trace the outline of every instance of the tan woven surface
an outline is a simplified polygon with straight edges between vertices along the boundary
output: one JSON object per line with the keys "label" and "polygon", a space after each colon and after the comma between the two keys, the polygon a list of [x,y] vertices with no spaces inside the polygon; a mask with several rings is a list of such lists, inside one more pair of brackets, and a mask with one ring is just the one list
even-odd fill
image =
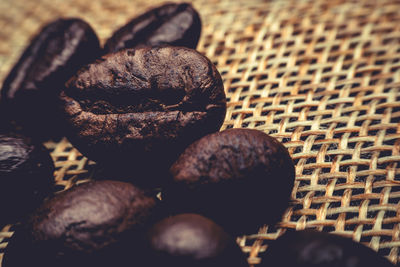
{"label": "tan woven surface", "polygon": [[[223,77],[229,103],[226,119],[222,128],[241,127],[255,128],[275,136],[287,146],[296,164],[296,181],[292,196],[293,202],[282,220],[281,228],[273,229],[262,228],[259,233],[238,239],[253,265],[260,261],[257,255],[267,248],[268,241],[277,238],[284,228],[314,228],[346,236],[369,246],[395,263],[399,260],[400,234],[400,216],[399,212],[400,188],[400,1],[378,0],[349,1],[337,0],[294,1],[224,0],[199,0],[192,2],[201,14],[204,28],[198,48],[216,64]],[[33,1],[17,0],[0,0],[0,81],[2,81],[34,33],[46,22],[62,16],[77,16],[89,21],[103,41],[128,20],[162,1],[103,0],[93,1],[71,0],[62,1],[48,0]],[[61,189],[91,177],[95,164],[83,158],[65,139],[58,143],[47,143],[57,167],[55,177]],[[0,254],[12,233],[8,225],[0,234]]]}

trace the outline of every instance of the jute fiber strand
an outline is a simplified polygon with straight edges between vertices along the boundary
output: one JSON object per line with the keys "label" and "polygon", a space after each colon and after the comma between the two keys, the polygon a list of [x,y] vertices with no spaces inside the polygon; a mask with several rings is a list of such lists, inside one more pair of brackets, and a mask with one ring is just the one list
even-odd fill
{"label": "jute fiber strand", "polygon": [[[400,49],[400,1],[376,0],[367,1],[317,0],[313,1],[199,0],[192,3],[200,12],[203,23],[203,30],[198,49],[213,61],[222,75],[229,104],[225,122],[222,129],[245,127],[261,130],[279,139],[289,150],[296,164],[296,180],[292,195],[292,202],[279,225],[275,229],[264,227],[252,235],[238,238],[240,244],[249,257],[249,264],[258,264],[258,256],[266,250],[269,243],[289,228],[299,229],[312,228],[345,236],[369,246],[395,263],[399,260],[400,234]],[[60,17],[81,17],[90,23],[103,41],[131,18],[163,2],[160,1],[104,0],[93,1],[71,0],[62,1],[52,0],[29,1],[21,0],[0,0],[0,82],[5,77],[31,38],[43,24]],[[46,143],[56,164],[55,178],[60,190],[89,179],[96,170],[96,165],[85,158],[64,139],[59,142]],[[7,225],[0,234],[0,252],[3,252],[13,228]],[[267,209],[258,211],[269,213]]]}

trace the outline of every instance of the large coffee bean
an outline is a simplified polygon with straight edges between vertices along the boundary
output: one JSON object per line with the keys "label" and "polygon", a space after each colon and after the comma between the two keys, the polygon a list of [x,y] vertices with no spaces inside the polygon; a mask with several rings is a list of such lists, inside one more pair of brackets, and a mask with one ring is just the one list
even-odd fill
{"label": "large coffee bean", "polygon": [[260,131],[249,129],[231,129],[208,135],[189,146],[170,169],[173,179],[166,187],[163,193],[163,199],[170,209],[175,213],[191,212],[198,213],[210,218],[223,227],[227,231],[235,235],[256,233],[259,227],[265,224],[273,224],[279,221],[288,205],[295,177],[294,165],[286,148],[274,138]]}
{"label": "large coffee bean", "polygon": [[115,52],[125,48],[136,48],[142,46],[153,46],[165,44],[176,46],[184,46],[190,48],[196,48],[201,32],[201,21],[198,13],[190,4],[186,3],[176,4],[178,3],[169,3],[153,9],[133,19],[127,24],[115,32],[107,41],[104,47],[104,54]]}
{"label": "large coffee bean", "polygon": [[19,221],[26,216],[40,205],[44,198],[51,194],[54,189],[54,175],[53,177],[54,166],[53,162],[47,150],[40,144],[31,141],[31,139],[21,135],[6,133],[0,133],[0,226],[5,224],[12,223]]}
{"label": "large coffee bean", "polygon": [[269,245],[267,251],[258,255],[262,258],[260,266],[273,267],[289,266],[292,267],[365,267],[369,266],[374,267],[395,267],[388,260],[380,256],[373,250],[361,244],[340,236],[311,230],[306,230],[302,231],[291,231],[286,233],[281,237]]}
{"label": "large coffee bean", "polygon": [[63,88],[66,81],[80,68],[96,59],[100,53],[99,41],[93,29],[85,22],[80,19],[59,19],[45,26],[31,42],[5,80],[1,93],[1,116],[18,121],[22,128],[31,135],[43,139],[61,136],[56,104],[57,96]]}
{"label": "large coffee bean", "polygon": [[41,266],[57,266],[61,267],[74,266],[123,266],[142,265],[139,259],[140,253],[134,254],[141,246],[142,236],[148,224],[151,224],[157,204],[156,198],[145,194],[142,190],[128,183],[113,181],[99,181],[85,183],[58,194],[53,198],[46,201],[30,218],[22,227],[18,228],[7,246],[2,267]]}
{"label": "large coffee bean", "polygon": [[160,221],[150,228],[144,243],[144,250],[147,260],[144,266],[152,267],[162,265],[166,266],[183,267],[191,266],[196,267],[219,267],[223,266],[240,267],[246,267],[248,266],[245,254],[241,250],[233,238],[226,233],[223,229],[212,221],[202,216],[195,214],[180,214],[175,216],[169,217]]}
{"label": "large coffee bean", "polygon": [[97,62],[86,67],[67,83],[67,87],[61,98],[69,128],[66,136],[88,158],[109,166],[115,166],[114,172],[122,171],[126,176],[135,176],[135,182],[142,180],[153,183],[157,183],[164,179],[169,167],[189,144],[207,134],[217,131],[223,122],[226,110],[226,101],[222,81],[219,73],[209,60],[194,50],[181,47],[160,47],[154,48],[130,49],[107,55]]}

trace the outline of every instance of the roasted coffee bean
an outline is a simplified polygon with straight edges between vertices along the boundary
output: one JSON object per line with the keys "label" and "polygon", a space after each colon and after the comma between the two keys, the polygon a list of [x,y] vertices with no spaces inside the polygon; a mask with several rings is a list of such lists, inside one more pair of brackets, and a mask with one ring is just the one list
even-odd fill
{"label": "roasted coffee bean", "polygon": [[294,165],[286,148],[274,138],[260,131],[251,129],[230,129],[224,131],[208,135],[189,146],[172,166],[170,170],[173,180],[164,188],[163,199],[169,208],[175,213],[193,212],[198,213],[210,218],[223,227],[227,231],[235,235],[255,233],[263,224],[274,224],[280,219],[288,205],[295,177]]}
{"label": "roasted coffee bean", "polygon": [[54,166],[53,162],[47,150],[40,144],[32,142],[31,139],[21,135],[6,133],[0,133],[0,140],[0,225],[2,225],[19,221],[40,205],[44,198],[51,194],[54,189],[54,175],[53,177]]}
{"label": "roasted coffee bean", "polygon": [[340,236],[311,230],[305,230],[303,231],[291,231],[286,233],[276,241],[271,242],[266,252],[258,255],[262,260],[259,266],[274,267],[288,266],[293,267],[364,267],[368,266],[375,267],[393,267],[394,265],[371,249],[361,244]]}
{"label": "roasted coffee bean", "polygon": [[178,3],[169,3],[153,9],[132,20],[127,24],[115,32],[107,41],[104,47],[104,54],[115,52],[125,48],[137,48],[143,46],[153,46],[166,44],[174,46],[182,46],[195,49],[201,34],[201,21],[198,13],[190,4],[186,3],[176,4]]}
{"label": "roasted coffee bean", "polygon": [[92,181],[72,188],[57,194],[54,198],[47,200],[30,218],[24,225],[17,229],[15,234],[9,242],[4,256],[3,267],[40,266],[78,267],[97,266],[143,266],[139,260],[140,249],[146,227],[154,223],[153,218],[158,203],[156,198],[148,195],[140,189],[128,183],[113,181]]}
{"label": "roasted coffee bean", "polygon": [[248,266],[245,254],[241,250],[233,238],[226,233],[223,229],[212,221],[202,216],[195,214],[180,214],[162,220],[155,224],[148,232],[143,251],[147,260],[144,266],[152,267],[157,266],[164,266],[185,267],[189,266],[198,267],[219,267],[224,266],[239,267],[246,267]]}
{"label": "roasted coffee bean", "polygon": [[56,100],[66,81],[82,66],[95,60],[100,54],[99,42],[95,33],[89,25],[80,19],[59,19],[45,26],[31,42],[5,80],[1,93],[1,116],[11,120],[16,120],[29,135],[43,139],[58,137],[61,135]]}
{"label": "roasted coffee bean", "polygon": [[85,156],[106,166],[114,166],[113,170],[134,178],[136,183],[141,180],[151,184],[164,180],[170,166],[189,144],[207,134],[217,131],[223,122],[226,110],[226,101],[222,81],[219,73],[209,60],[194,50],[181,47],[159,47],[155,48],[130,49],[107,55],[100,60],[87,66],[68,82],[65,92],[60,94],[69,127],[67,137]]}

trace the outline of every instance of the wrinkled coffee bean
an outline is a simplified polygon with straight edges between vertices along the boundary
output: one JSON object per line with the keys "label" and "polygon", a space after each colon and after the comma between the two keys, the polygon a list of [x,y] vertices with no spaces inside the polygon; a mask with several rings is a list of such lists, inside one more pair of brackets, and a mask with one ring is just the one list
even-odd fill
{"label": "wrinkled coffee bean", "polygon": [[103,53],[105,54],[115,52],[127,48],[137,48],[143,46],[154,46],[166,44],[174,46],[182,46],[195,49],[199,40],[201,31],[201,22],[200,17],[196,10],[188,3],[183,3],[179,4],[173,3],[169,3],[153,9],[132,20],[127,24],[115,32],[106,42]]}
{"label": "wrinkled coffee bean", "polygon": [[155,48],[129,49],[105,56],[100,60],[87,66],[68,82],[66,90],[61,95],[64,110],[69,127],[67,137],[76,148],[88,158],[108,166],[113,166],[114,173],[120,172],[124,175],[135,176],[135,182],[144,181],[152,186],[164,180],[170,166],[189,144],[205,135],[216,131],[221,127],[226,111],[226,99],[220,74],[209,60],[194,50],[181,47],[159,47]]}
{"label": "wrinkled coffee bean", "polygon": [[6,133],[0,133],[0,140],[0,225],[18,222],[39,206],[45,197],[51,194],[54,189],[54,175],[53,177],[54,166],[53,162],[47,150],[40,144],[32,142],[29,138],[21,135]]}
{"label": "wrinkled coffee bean", "polygon": [[155,266],[166,266],[185,267],[189,266],[198,267],[219,267],[223,266],[242,267],[248,266],[245,254],[241,250],[233,238],[226,233],[223,229],[212,221],[202,216],[195,214],[180,214],[162,220],[154,225],[148,232],[146,240],[144,243],[144,252],[147,260],[144,266],[152,267]]}
{"label": "wrinkled coffee bean", "polygon": [[135,252],[140,249],[144,233],[149,224],[154,223],[153,218],[158,202],[155,197],[146,195],[144,191],[128,183],[113,181],[92,181],[72,188],[57,194],[53,198],[46,201],[30,218],[22,227],[18,228],[7,246],[3,261],[3,267],[40,266],[78,267],[82,266],[142,266],[140,261],[133,264],[140,254]]}
{"label": "wrinkled coffee bean", "polygon": [[62,135],[57,108],[56,100],[59,93],[63,88],[66,81],[82,66],[95,60],[100,54],[99,41],[93,29],[85,22],[80,19],[59,19],[45,26],[31,42],[5,80],[1,93],[1,103],[2,107],[0,116],[15,120],[22,126],[23,130],[30,135],[41,139],[56,138]]}
{"label": "wrinkled coffee bean", "polygon": [[263,224],[273,224],[279,221],[288,205],[295,177],[294,165],[288,152],[284,146],[275,139],[260,131],[249,129],[231,129],[208,135],[189,146],[172,166],[170,170],[173,180],[166,186],[162,196],[165,202],[173,213],[195,212],[210,218],[223,227],[227,231],[235,235],[255,233]]}
{"label": "wrinkled coffee bean", "polygon": [[293,267],[364,267],[369,266],[378,267],[393,267],[394,265],[371,249],[350,239],[333,234],[324,233],[311,230],[306,230],[302,231],[291,231],[286,233],[276,241],[271,242],[266,252],[258,255],[262,260],[259,266],[274,267],[288,266]]}

